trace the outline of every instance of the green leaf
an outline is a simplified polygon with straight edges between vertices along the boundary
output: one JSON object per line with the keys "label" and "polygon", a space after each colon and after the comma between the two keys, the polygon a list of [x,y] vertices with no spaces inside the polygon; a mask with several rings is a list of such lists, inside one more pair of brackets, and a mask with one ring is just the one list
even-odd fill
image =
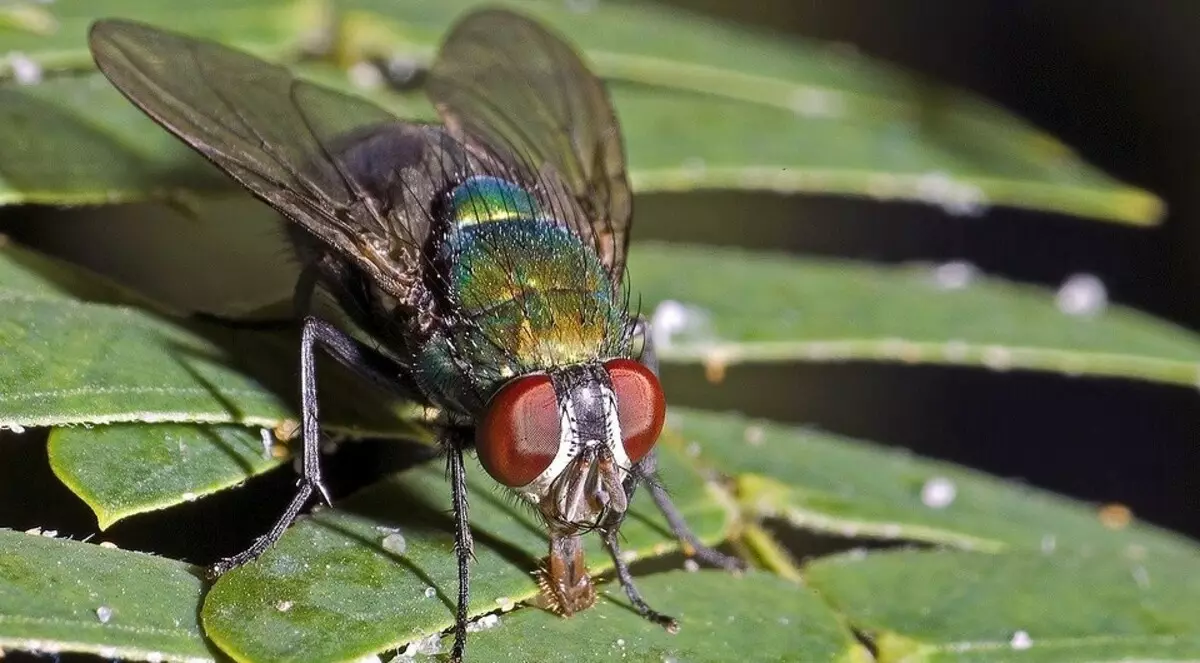
{"label": "green leaf", "polygon": [[[929,267],[881,267],[846,261],[785,258],[734,250],[645,244],[633,247],[630,262],[632,285],[647,313],[666,300],[685,304],[682,328],[660,319],[658,352],[666,362],[704,362],[716,372],[739,362],[871,360],[980,366],[994,370],[1027,369],[1078,375],[1125,377],[1191,386],[1200,372],[1200,344],[1192,332],[1115,305],[1092,317],[1063,314],[1047,291],[980,277],[957,291],[939,288]],[[88,282],[89,277],[59,262],[30,263],[30,254],[11,247],[0,249],[0,297],[10,300],[8,317],[0,326],[0,340],[17,349],[0,371],[0,425],[54,425],[127,421],[233,423],[271,427],[292,415],[297,345],[295,337],[181,322],[143,309],[79,301],[75,296],[101,301],[134,301],[127,292],[63,291],[65,281]],[[339,371],[320,372],[331,402],[328,421],[336,428],[420,438],[425,434],[402,423],[418,414],[374,394],[366,385]],[[383,413],[400,406],[401,419]]]}
{"label": "green leaf", "polygon": [[0,649],[51,653],[62,652],[85,652],[106,658],[195,662],[213,660],[213,653],[201,635],[197,612],[203,585],[187,564],[144,554],[105,548],[95,545],[0,529],[0,628]]}
{"label": "green leaf", "polygon": [[[51,426],[82,423],[153,422],[237,423],[270,428],[296,416],[291,404],[299,390],[294,373],[299,349],[297,334],[254,332],[208,324],[186,323],[149,309],[80,300],[77,296],[101,302],[128,300],[130,295],[79,269],[9,245],[0,247],[0,300],[5,304],[5,316],[0,322],[0,345],[9,349],[0,367],[0,426]],[[330,398],[329,420],[334,428],[362,434],[424,438],[410,422],[415,416],[413,408],[368,388],[330,363],[320,372]]]}
{"label": "green leaf", "polygon": [[[238,660],[347,661],[428,637],[452,625],[458,573],[453,548],[453,520],[444,468],[437,463],[406,472],[293,526],[276,545],[255,562],[225,574],[209,593],[202,612],[206,634]],[[535,595],[538,588],[531,574],[548,549],[542,521],[469,461],[470,516],[476,543],[472,572],[470,612],[474,616],[508,608]],[[727,537],[729,515],[676,454],[661,453],[662,474],[675,502],[702,541],[715,542]],[[678,547],[662,517],[645,495],[636,500],[621,530],[624,549],[637,556],[661,555]],[[612,566],[595,536],[588,536],[588,557],[593,575]],[[668,613],[689,608],[669,601],[669,596],[647,594],[646,599]],[[394,545],[383,544],[387,537],[403,539],[403,552],[396,554]],[[585,620],[602,619],[585,612],[575,618]],[[692,629],[693,637],[705,637],[702,629]]]}
{"label": "green leaf", "polygon": [[779,519],[795,527],[852,538],[918,541],[992,552],[1008,549],[1124,549],[1131,545],[1161,551],[1196,550],[1194,543],[1153,527],[1137,524],[1116,529],[1106,527],[1094,508],[1038,490],[1016,485],[954,465],[917,458],[908,452],[887,450],[864,442],[817,431],[752,420],[739,416],[673,408],[662,444],[687,450],[703,474],[715,472],[733,479],[736,499],[743,511],[742,520]]}
{"label": "green leaf", "polygon": [[[1012,205],[1134,223],[1152,223],[1161,215],[1161,202],[1148,193],[1119,183],[1087,165],[1055,140],[976,98],[936,87],[889,68],[801,42],[774,39],[655,10],[624,6],[578,16],[562,9],[560,2],[518,4],[561,28],[588,48],[600,71],[616,78],[613,93],[629,147],[631,176],[638,191],[682,191],[712,188],[843,194],[931,202],[955,213],[976,214],[988,204]],[[84,204],[157,198],[224,185],[212,169],[156,128],[96,74],[59,75],[37,85],[0,87],[0,165],[0,203]],[[382,51],[398,57],[426,57],[454,16],[474,2],[346,3],[339,56],[343,61]],[[429,115],[425,100],[361,88],[357,90],[410,119]],[[315,12],[305,4],[280,10],[304,19],[284,21],[279,31],[298,38]],[[318,66],[303,71],[342,89],[355,89],[346,74]],[[74,47],[59,46],[70,63],[84,57],[82,25],[71,28]],[[245,47],[244,35],[208,31]],[[265,10],[252,4],[244,11],[260,18]],[[116,5],[111,11],[95,13],[128,14],[130,8]],[[172,19],[158,22],[179,28]]]}
{"label": "green leaf", "polygon": [[325,3],[320,0],[215,0],[206,3],[203,11],[180,11],[179,6],[150,0],[57,0],[32,9],[0,8],[0,41],[4,54],[0,56],[0,80],[13,79],[19,58],[30,61],[46,72],[93,67],[92,58],[86,46],[86,32],[93,21],[108,17],[126,17],[170,27],[174,30],[219,40],[266,57],[296,54],[307,40],[322,29],[327,20]]}
{"label": "green leaf", "polygon": [[[1017,206],[1140,224],[1157,222],[1163,205],[1153,194],[1119,183],[1084,163],[1070,148],[1024,121],[975,96],[941,86],[867,58],[838,51],[835,46],[751,31],[656,6],[603,5],[580,12],[557,2],[526,1],[509,3],[558,29],[585,50],[600,75],[638,85],[615,87],[615,98],[631,155],[632,176],[639,191],[726,188],[828,193],[931,202],[953,212],[975,214],[986,204]],[[432,0],[399,4],[385,0],[340,0],[339,6],[346,9],[342,27],[342,61],[380,54],[407,59],[430,59],[442,34],[460,14],[489,0]]]}
{"label": "green leaf", "polygon": [[674,338],[664,326],[658,331],[667,342],[657,350],[665,361],[704,362],[718,372],[725,366],[742,362],[819,361],[895,361],[907,363],[978,366],[998,371],[1024,369],[1079,375],[1120,377],[1194,386],[1200,375],[1200,340],[1195,333],[1122,306],[1109,305],[1096,315],[1070,315],[1057,308],[1053,292],[977,276],[963,287],[940,287],[930,266],[885,267],[844,260],[802,259],[723,248],[701,248],[642,243],[631,252],[629,267],[633,293],[641,292],[643,311],[668,300],[685,305],[673,307],[671,325],[679,325]]}
{"label": "green leaf", "polygon": [[1200,611],[1200,556],[1151,553],[1136,548],[1120,551],[1004,554],[996,556],[954,552],[897,552],[828,558],[807,566],[807,582],[860,629],[875,638],[880,663],[943,661],[986,663],[1003,661],[1049,663],[1148,661],[1194,661],[1200,659],[1200,632],[1195,617]]}
{"label": "green leaf", "polygon": [[[523,610],[501,617],[497,627],[471,635],[468,653],[479,660],[520,660],[550,662],[666,661],[721,662],[744,660],[862,663],[873,660],[816,594],[773,576],[755,572],[739,578],[715,570],[690,573],[675,571],[647,577],[638,587],[647,594],[662,597],[661,602],[679,607],[674,614],[683,623],[680,633],[673,636],[639,616],[616,585],[610,583],[594,607],[582,616],[564,619],[539,610]],[[562,646],[566,642],[581,644],[573,649]]]}
{"label": "green leaf", "polygon": [[257,431],[239,426],[154,425],[117,424],[90,428],[56,428],[51,431],[49,442],[49,459],[56,476],[95,512],[102,530],[131,515],[164,508],[195,499],[235,485],[278,466],[284,458],[264,454],[262,439]]}

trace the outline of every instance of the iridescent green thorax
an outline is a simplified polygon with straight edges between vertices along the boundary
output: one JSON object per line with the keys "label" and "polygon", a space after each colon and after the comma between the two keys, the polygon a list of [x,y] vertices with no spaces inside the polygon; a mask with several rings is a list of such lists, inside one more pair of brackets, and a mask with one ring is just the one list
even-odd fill
{"label": "iridescent green thorax", "polygon": [[536,202],[531,194],[517,185],[499,178],[487,176],[477,176],[469,179],[454,189],[450,196],[451,219],[461,227],[482,222],[512,220],[531,220],[540,218],[540,211]]}
{"label": "iridescent green thorax", "polygon": [[[430,384],[454,406],[470,413],[481,407],[498,387],[513,376],[620,355],[625,341],[626,313],[623,303],[593,248],[557,221],[544,217],[531,194],[512,184],[492,177],[474,177],[459,185],[451,194],[449,216],[454,223],[438,253],[445,272],[448,299],[456,310],[455,321],[427,344],[420,361]],[[470,380],[463,380],[459,366],[472,366]]]}

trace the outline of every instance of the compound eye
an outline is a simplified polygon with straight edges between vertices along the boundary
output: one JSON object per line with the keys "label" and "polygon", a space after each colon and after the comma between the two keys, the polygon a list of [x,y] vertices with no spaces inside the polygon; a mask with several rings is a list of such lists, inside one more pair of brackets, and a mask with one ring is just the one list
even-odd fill
{"label": "compound eye", "polygon": [[548,375],[530,375],[508,382],[489,402],[485,415],[476,430],[476,450],[482,465],[495,480],[509,487],[520,487],[530,483],[546,470],[556,456],[560,440],[560,420],[556,394]]}
{"label": "compound eye", "polygon": [[618,404],[618,414],[626,453],[632,462],[637,462],[647,455],[657,440],[664,426],[666,403],[660,384],[653,372],[639,362],[629,359],[614,359],[605,363]]}

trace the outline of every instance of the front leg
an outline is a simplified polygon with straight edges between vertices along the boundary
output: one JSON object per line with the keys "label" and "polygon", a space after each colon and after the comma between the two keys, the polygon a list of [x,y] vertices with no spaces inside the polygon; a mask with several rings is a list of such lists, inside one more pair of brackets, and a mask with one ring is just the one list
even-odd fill
{"label": "front leg", "polygon": [[[743,570],[747,567],[741,559],[720,552],[702,544],[691,530],[686,521],[656,476],[657,466],[656,451],[652,451],[638,463],[625,481],[627,500],[631,501],[638,482],[645,482],[653,500],[666,519],[673,534],[685,544],[685,553],[707,564],[731,571]],[[642,349],[640,361],[658,376],[658,362],[648,320],[640,315],[634,322],[633,335],[641,339]]]}
{"label": "front leg", "polygon": [[455,615],[454,642],[451,657],[452,663],[459,663],[463,660],[467,638],[470,570],[470,563],[473,557],[473,541],[469,523],[466,474],[463,451],[470,438],[464,429],[450,429],[444,434],[443,445],[447,453],[448,474],[452,490],[452,504],[455,520],[454,543],[458,574],[458,591]]}
{"label": "front leg", "polygon": [[296,519],[316,492],[328,505],[331,500],[322,478],[319,447],[320,425],[315,360],[317,347],[321,348],[358,375],[378,385],[402,394],[408,391],[401,378],[405,372],[403,367],[344,333],[326,321],[309,315],[304,322],[301,339],[301,412],[303,445],[301,475],[293,498],[281,516],[267,533],[255,540],[249,548],[234,556],[218,561],[207,570],[208,578],[215,578],[228,571],[256,559],[276,542]]}

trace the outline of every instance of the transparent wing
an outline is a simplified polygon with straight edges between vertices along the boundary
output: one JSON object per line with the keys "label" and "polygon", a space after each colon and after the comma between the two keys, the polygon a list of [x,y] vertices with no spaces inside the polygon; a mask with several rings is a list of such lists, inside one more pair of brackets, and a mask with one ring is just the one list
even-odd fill
{"label": "transparent wing", "polygon": [[481,10],[462,19],[447,36],[431,70],[427,88],[448,128],[485,142],[495,158],[515,160],[514,169],[532,174],[539,186],[534,189],[557,217],[594,245],[616,283],[622,278],[631,217],[632,201],[619,127],[605,87],[569,45],[531,20],[505,10]]}
{"label": "transparent wing", "polygon": [[439,127],[403,123],[368,101],[296,79],[287,69],[209,41],[194,39],[131,21],[105,20],[92,25],[89,44],[99,68],[120,91],[144,112],[340,255],[362,268],[378,285],[404,302],[420,271],[421,248],[433,225],[427,204],[469,166],[464,148]]}

